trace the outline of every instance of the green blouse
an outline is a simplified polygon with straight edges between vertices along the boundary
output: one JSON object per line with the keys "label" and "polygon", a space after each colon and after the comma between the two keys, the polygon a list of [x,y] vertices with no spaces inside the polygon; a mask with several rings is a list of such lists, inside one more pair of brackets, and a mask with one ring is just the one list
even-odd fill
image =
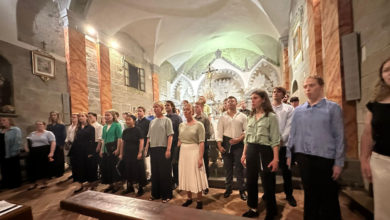
{"label": "green blouse", "polygon": [[278,120],[276,114],[270,112],[267,116],[263,115],[262,117],[257,120],[256,119],[255,115],[247,117],[247,127],[245,136],[244,141],[245,144],[250,143],[256,144],[267,145],[272,147],[280,145],[280,133],[279,129]]}
{"label": "green blouse", "polygon": [[107,129],[107,123],[103,128],[102,138],[104,142],[103,153],[106,153],[107,151],[105,144],[108,143],[113,142],[122,137],[122,128],[119,122],[113,122],[108,130]]}

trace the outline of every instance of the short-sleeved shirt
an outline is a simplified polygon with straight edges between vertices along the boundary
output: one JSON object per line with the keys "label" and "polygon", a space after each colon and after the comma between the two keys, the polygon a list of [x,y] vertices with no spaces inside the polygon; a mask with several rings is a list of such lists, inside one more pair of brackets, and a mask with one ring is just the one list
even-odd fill
{"label": "short-sleeved shirt", "polygon": [[210,139],[211,135],[214,133],[211,126],[211,123],[208,117],[205,113],[203,113],[199,115],[195,115],[194,118],[195,119],[203,124],[203,125],[205,129],[205,134],[206,140]]}
{"label": "short-sleeved shirt", "polygon": [[390,126],[390,103],[369,102],[366,106],[372,114],[371,127],[372,125],[372,137],[375,143],[373,147],[373,151],[386,156],[390,156],[390,138],[389,134]]}
{"label": "short-sleeved shirt", "polygon": [[37,147],[51,145],[51,142],[56,141],[54,134],[50,131],[44,130],[44,132],[43,133],[39,135],[38,132],[35,131],[31,133],[27,137],[27,139],[31,140],[32,146],[33,147]]}
{"label": "short-sleeved shirt", "polygon": [[149,130],[147,135],[148,139],[149,137],[150,147],[165,147],[167,146],[168,136],[173,135],[174,133],[172,125],[172,121],[168,118],[167,117],[163,117],[161,118],[157,118],[153,119],[150,123]]}
{"label": "short-sleeved shirt", "polygon": [[267,145],[273,147],[279,145],[280,141],[280,134],[277,116],[273,112],[269,112],[267,116],[263,115],[263,116],[256,120],[256,116],[255,115],[248,117],[247,127],[246,134],[244,140],[245,143],[251,143],[256,144]]}
{"label": "short-sleeved shirt", "polygon": [[205,141],[205,129],[202,123],[198,121],[196,121],[195,124],[190,125],[187,123],[181,123],[179,127],[180,132],[179,137],[179,139],[182,143],[187,144],[198,144]]}
{"label": "short-sleeved shirt", "polygon": [[122,137],[122,128],[121,124],[117,122],[113,122],[107,131],[107,123],[103,128],[102,138],[104,142],[103,154],[105,151],[106,153],[106,146],[105,148],[106,143],[114,142],[120,138]]}

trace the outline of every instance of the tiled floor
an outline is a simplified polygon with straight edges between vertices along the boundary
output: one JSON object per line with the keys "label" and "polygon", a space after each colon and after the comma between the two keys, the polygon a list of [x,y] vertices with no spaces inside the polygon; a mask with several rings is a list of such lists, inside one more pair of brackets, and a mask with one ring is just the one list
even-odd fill
{"label": "tiled floor", "polygon": [[[28,185],[24,185],[18,189],[5,191],[0,192],[0,200],[4,199],[11,202],[28,205],[32,207],[34,219],[78,219],[83,220],[92,218],[74,213],[60,209],[59,204],[61,200],[73,195],[73,191],[79,186],[70,181],[60,184],[55,184],[60,180],[64,180],[71,173],[67,173],[63,178],[51,180],[48,189],[36,189],[31,191],[27,191]],[[247,210],[246,202],[242,201],[239,197],[237,190],[228,198],[223,198],[224,189],[216,189],[212,188],[207,196],[204,197],[204,209],[215,212],[239,216]],[[277,200],[278,206],[280,213],[280,219],[303,219],[303,190],[295,190],[294,195],[298,203],[298,207],[293,207],[289,206],[284,198],[284,193],[277,193]],[[348,208],[350,201],[346,196],[340,194],[340,201],[343,219],[360,220],[365,218],[359,213]],[[186,200],[186,193],[174,190],[174,199],[170,201],[171,204],[180,205]],[[139,199],[146,199],[150,197],[150,184],[146,188],[146,193]],[[260,203],[261,214],[258,219],[263,219],[265,215],[264,204]],[[103,185],[99,185],[97,190],[102,191],[107,186]],[[131,197],[135,197],[134,193],[126,195]],[[188,208],[195,208],[195,202]],[[259,193],[260,199],[263,193]],[[157,199],[156,202],[162,202]],[[116,194],[120,195],[120,191]]]}

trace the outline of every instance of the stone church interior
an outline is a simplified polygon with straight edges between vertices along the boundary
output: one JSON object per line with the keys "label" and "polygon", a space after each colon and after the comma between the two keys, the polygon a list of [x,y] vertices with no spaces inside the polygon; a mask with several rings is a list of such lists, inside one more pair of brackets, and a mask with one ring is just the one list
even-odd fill
{"label": "stone church interior", "polygon": [[[1,0],[0,8],[0,219],[122,219],[243,219],[247,217],[264,219],[390,219],[390,205],[384,198],[390,196],[385,182],[390,179],[390,146],[388,141],[390,102],[390,0],[197,0]],[[291,110],[291,132],[287,132],[288,142],[284,143],[283,132],[278,132],[278,147],[270,151],[279,169],[272,171],[273,181],[270,185],[263,174],[268,168],[257,162],[261,173],[253,189],[249,189],[249,158],[251,123],[276,114],[281,129],[281,121],[275,102]],[[329,180],[337,167],[341,169],[331,182],[335,184],[337,205],[329,210],[309,204],[313,196],[329,202],[310,186],[313,177],[295,154],[317,155],[307,149],[306,144],[324,148],[325,132],[316,139],[309,134],[303,135],[303,153],[295,144],[300,130],[321,132],[329,125],[329,133],[340,140],[341,152],[319,153],[331,161]],[[194,145],[205,158],[195,176],[207,169],[206,186],[195,192],[183,188],[184,171],[183,147],[191,146],[177,132],[190,128],[192,119],[197,119],[202,116],[208,125],[197,122],[203,130],[203,140]],[[247,111],[239,142],[228,142],[231,147],[242,144],[240,154],[232,159],[227,158],[223,138],[229,137],[224,120],[234,120]],[[160,133],[167,132],[166,153],[158,160],[153,138],[152,126],[170,114],[175,114],[164,128]],[[131,164],[121,152],[128,140],[125,135],[134,137],[141,150]],[[110,131],[119,123],[122,127],[112,155],[102,156],[108,148]],[[146,175],[146,184],[134,183],[124,177],[128,169]],[[48,137],[46,153],[38,152],[34,138],[38,133]],[[92,141],[97,151],[77,159],[77,142],[82,149]],[[257,113],[266,109],[263,104],[259,105],[254,97],[272,104],[273,110],[258,119]],[[313,102],[308,82],[314,82],[322,101]],[[168,158],[169,178],[151,177],[165,168],[164,155]],[[157,196],[154,185],[169,187],[170,197]],[[281,166],[281,160],[290,174],[291,194],[286,193],[286,178]],[[118,172],[120,180],[107,186],[105,176]],[[336,106],[336,113],[328,109],[315,114],[308,112],[325,107],[320,103]],[[88,127],[93,128],[90,142],[80,142]],[[115,162],[108,173],[101,170],[105,161]],[[262,131],[253,135],[260,140],[262,136],[272,139],[272,135]],[[245,188],[241,188],[238,167],[242,167]],[[147,119],[146,131],[141,130],[141,119]],[[93,181],[87,178],[91,169],[95,170]],[[299,114],[309,119],[298,124]],[[342,157],[342,166],[337,165],[337,155]],[[276,206],[272,210],[270,198],[276,200]],[[325,217],[338,210],[338,217]],[[266,160],[264,154],[260,153],[261,164]],[[341,116],[327,121],[334,113]],[[95,168],[85,161],[92,159]],[[11,178],[19,179],[13,186]],[[228,181],[229,171],[234,178]],[[316,167],[313,173],[322,173]],[[259,206],[253,207],[250,200]],[[281,98],[275,98],[280,91]],[[100,130],[92,124],[99,124]]]}

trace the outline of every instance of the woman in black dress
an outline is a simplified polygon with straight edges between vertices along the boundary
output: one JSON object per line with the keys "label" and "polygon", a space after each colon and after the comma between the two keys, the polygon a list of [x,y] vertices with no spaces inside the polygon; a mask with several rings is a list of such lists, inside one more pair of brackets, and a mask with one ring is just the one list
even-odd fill
{"label": "woman in black dress", "polygon": [[75,134],[74,140],[71,148],[69,154],[72,166],[72,174],[74,182],[78,182],[80,184],[79,188],[74,191],[75,194],[83,190],[83,183],[88,181],[88,183],[92,183],[97,180],[97,166],[95,158],[93,156],[96,150],[95,145],[95,131],[94,127],[89,124],[88,119],[88,113],[78,113],[78,123]]}
{"label": "woman in black dress", "polygon": [[126,194],[134,191],[133,184],[138,183],[138,187],[137,197],[142,196],[144,192],[143,188],[147,183],[144,162],[142,153],[143,151],[144,141],[143,137],[139,128],[135,126],[136,117],[134,115],[130,115],[126,117],[126,124],[127,128],[123,132],[122,136],[123,144],[119,158],[123,160],[125,167],[124,177],[127,182],[127,186],[126,190],[121,193]]}
{"label": "woman in black dress", "polygon": [[390,189],[388,185],[390,181],[390,135],[389,137],[390,124],[390,58],[387,58],[380,67],[379,76],[380,79],[376,87],[373,98],[367,105],[367,109],[369,110],[366,115],[365,126],[361,140],[361,153],[360,157],[362,173],[362,176],[369,181],[373,183],[374,203],[374,215],[375,219],[389,219],[390,211],[388,203],[388,197],[390,194]]}
{"label": "woman in black dress", "polygon": [[65,168],[65,163],[64,148],[66,136],[66,128],[61,119],[59,112],[53,111],[51,111],[49,117],[49,122],[47,126],[47,130],[52,132],[55,136],[56,140],[56,146],[53,158],[54,160],[53,166],[51,168],[50,174],[51,176],[60,177],[64,174]]}

